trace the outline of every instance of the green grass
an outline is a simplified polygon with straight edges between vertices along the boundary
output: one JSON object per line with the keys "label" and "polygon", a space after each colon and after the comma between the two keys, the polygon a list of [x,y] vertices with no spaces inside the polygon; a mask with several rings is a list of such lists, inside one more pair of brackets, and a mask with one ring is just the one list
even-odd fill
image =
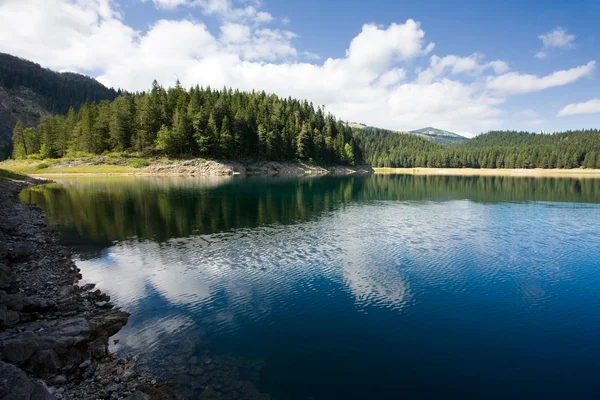
{"label": "green grass", "polygon": [[28,177],[26,175],[7,170],[3,169],[0,169],[0,180],[24,180]]}
{"label": "green grass", "polygon": [[36,175],[65,174],[116,174],[139,173],[139,169],[129,165],[119,165],[115,162],[111,163],[87,165],[68,166],[58,167],[62,160],[48,159],[50,160],[43,160],[41,163],[37,160],[11,160],[0,162],[0,168],[13,173],[20,174]]}
{"label": "green grass", "polygon": [[144,168],[150,165],[150,162],[147,160],[142,159],[138,159],[133,161],[128,165],[134,168]]}

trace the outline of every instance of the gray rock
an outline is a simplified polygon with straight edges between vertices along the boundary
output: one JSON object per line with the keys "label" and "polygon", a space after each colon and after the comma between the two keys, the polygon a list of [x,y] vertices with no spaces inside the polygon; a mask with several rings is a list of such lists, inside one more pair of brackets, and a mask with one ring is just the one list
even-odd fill
{"label": "gray rock", "polygon": [[30,242],[18,242],[14,247],[9,253],[9,258],[13,260],[20,260],[27,259],[35,253],[35,246]]}
{"label": "gray rock", "polygon": [[54,383],[60,384],[62,383],[66,383],[67,381],[67,379],[65,375],[59,375],[54,378]]}
{"label": "gray rock", "polygon": [[94,375],[95,369],[94,365],[92,364],[90,364],[82,374],[82,376],[84,379],[88,379],[92,377]]}
{"label": "gray rock", "polygon": [[41,381],[35,380],[30,378],[21,370],[13,365],[2,362],[0,362],[0,399],[9,400],[52,400],[53,398]]}
{"label": "gray rock", "polygon": [[120,390],[121,386],[120,384],[115,384],[117,383],[110,385],[107,388],[108,392],[116,392]]}
{"label": "gray rock", "polygon": [[150,400],[150,396],[148,394],[138,391],[134,391],[128,398],[128,399],[133,400]]}
{"label": "gray rock", "polygon": [[[3,264],[0,264],[0,289],[5,289],[10,288],[11,285],[13,281],[13,276],[12,272],[9,267]],[[0,260],[2,257],[2,251],[0,248]],[[0,244],[1,247],[3,245],[1,244]]]}
{"label": "gray rock", "polygon": [[37,336],[32,332],[24,332],[18,337],[4,342],[2,347],[3,359],[13,364],[17,364],[27,361],[38,349],[38,344],[35,340]]}
{"label": "gray rock", "polygon": [[81,369],[85,369],[89,367],[92,363],[93,362],[89,359],[80,364],[79,367]]}

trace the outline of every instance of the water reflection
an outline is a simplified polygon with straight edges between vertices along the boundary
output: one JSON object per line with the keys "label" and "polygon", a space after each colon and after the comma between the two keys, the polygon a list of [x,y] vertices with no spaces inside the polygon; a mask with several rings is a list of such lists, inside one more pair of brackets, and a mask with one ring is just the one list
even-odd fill
{"label": "water reflection", "polygon": [[[531,372],[530,382],[519,382],[522,393],[538,394],[542,381],[550,394],[561,387],[547,383],[547,376],[562,376],[556,365],[580,362],[579,394],[588,390],[586,371],[596,371],[600,364],[584,356],[600,352],[599,344],[584,325],[593,319],[600,304],[600,295],[595,289],[600,282],[600,242],[600,206],[600,181],[544,178],[371,176],[361,177],[301,179],[251,178],[247,179],[141,178],[84,180],[33,188],[22,193],[22,199],[40,205],[78,248],[84,278],[110,293],[114,300],[132,312],[131,321],[117,336],[116,351],[142,354],[140,362],[174,381],[187,398],[267,398],[265,392],[284,399],[394,398],[400,385],[410,398],[459,394],[476,379],[478,395],[509,397],[504,384],[498,386],[498,375],[514,383],[520,379],[510,354],[519,353],[519,362]],[[554,362],[539,362],[540,351]],[[544,338],[528,341],[523,332]],[[490,362],[481,365],[481,353]]]}
{"label": "water reflection", "polygon": [[253,228],[267,225],[296,223],[310,220],[354,202],[377,201],[439,201],[468,199],[475,202],[492,203],[512,201],[534,201],[596,203],[600,202],[600,180],[594,179],[432,176],[391,175],[306,178],[162,177],[135,177],[70,179],[57,184],[34,187],[21,193],[22,201],[39,205],[48,213],[53,223],[76,231],[73,240],[81,244],[83,239],[105,247],[113,241],[135,238],[163,242],[173,237],[186,237],[193,234],[210,234],[242,228]]}

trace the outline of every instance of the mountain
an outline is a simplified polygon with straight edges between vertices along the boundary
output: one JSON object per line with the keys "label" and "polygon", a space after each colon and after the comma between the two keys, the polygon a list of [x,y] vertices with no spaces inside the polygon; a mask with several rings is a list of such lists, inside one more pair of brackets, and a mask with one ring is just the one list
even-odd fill
{"label": "mountain", "polygon": [[459,142],[463,142],[469,139],[465,137],[452,132],[430,127],[420,129],[411,131],[409,133],[416,135],[422,136],[430,139],[435,142],[439,144],[446,144]]}
{"label": "mountain", "polygon": [[372,129],[373,130],[394,132],[406,134],[406,133],[424,137],[438,144],[447,144],[466,141],[470,139],[452,132],[430,127],[420,129],[407,132],[395,131],[391,131],[375,127],[368,126],[364,124],[355,122],[348,122],[348,126],[355,129],[368,130]]}
{"label": "mountain", "polygon": [[76,109],[86,102],[94,102],[104,100],[112,100],[118,96],[119,92],[106,87],[94,79],[84,75],[68,72],[60,73],[44,68],[37,64],[5,53],[0,53],[0,160],[7,158],[11,152],[12,145],[11,140],[12,130],[18,118],[27,126],[36,126],[40,118],[51,113],[66,113],[71,106]]}

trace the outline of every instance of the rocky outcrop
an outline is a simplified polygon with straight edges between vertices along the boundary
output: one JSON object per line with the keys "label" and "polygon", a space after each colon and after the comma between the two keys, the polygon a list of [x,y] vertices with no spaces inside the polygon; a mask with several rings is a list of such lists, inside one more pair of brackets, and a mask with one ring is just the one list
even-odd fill
{"label": "rocky outcrop", "polygon": [[144,168],[143,172],[155,174],[174,174],[181,175],[208,176],[246,174],[246,169],[241,163],[233,162],[222,162],[210,160],[193,159],[179,162],[161,163],[156,163]]}
{"label": "rocky outcrop", "polygon": [[[133,395],[156,399],[165,397],[152,395],[152,391],[171,393],[169,388],[132,369],[134,362],[113,356],[108,351],[109,337],[118,332],[127,322],[129,315],[112,304],[109,296],[94,288],[93,284],[79,285],[81,274],[72,260],[70,251],[58,243],[58,234],[47,227],[44,215],[38,208],[20,203],[17,197],[20,190],[36,182],[0,181],[0,399],[45,399],[49,398],[76,399],[98,398],[113,399],[127,398]],[[140,384],[152,389],[139,390]]]}
{"label": "rocky outcrop", "polygon": [[193,159],[180,162],[155,163],[143,169],[144,173],[161,174],[168,174],[202,176],[234,175],[243,174],[284,175],[322,175],[331,173],[341,175],[357,173],[373,173],[373,169],[369,166],[360,166],[356,167],[348,166],[342,166],[324,167],[313,164],[306,163],[302,163],[266,161],[245,163],[229,161],[230,162],[223,162],[211,160]]}

